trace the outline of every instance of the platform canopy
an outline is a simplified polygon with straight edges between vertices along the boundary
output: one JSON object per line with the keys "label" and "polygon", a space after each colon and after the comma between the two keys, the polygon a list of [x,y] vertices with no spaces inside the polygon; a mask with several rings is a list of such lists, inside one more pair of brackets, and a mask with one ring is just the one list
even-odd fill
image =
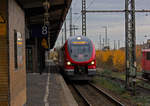
{"label": "platform canopy", "polygon": [[[48,0],[50,3],[50,7],[49,11],[50,19],[49,18],[50,25],[50,29],[49,29],[51,34],[50,35],[51,48],[53,48],[53,47],[55,43],[61,28],[67,13],[70,7],[71,3],[72,0]],[[43,6],[43,2],[46,0],[16,0],[21,7],[22,7],[25,12],[26,18],[26,22],[28,26],[33,25],[42,25],[43,23],[44,15],[45,11]]]}

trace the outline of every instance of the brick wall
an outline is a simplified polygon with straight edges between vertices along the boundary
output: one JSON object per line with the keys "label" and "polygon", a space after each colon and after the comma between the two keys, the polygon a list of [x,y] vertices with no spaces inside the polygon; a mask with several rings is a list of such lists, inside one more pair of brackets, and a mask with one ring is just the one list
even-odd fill
{"label": "brick wall", "polygon": [[[9,61],[10,59],[9,63],[10,83],[10,102],[11,106],[22,106],[26,101],[26,80],[25,63],[25,16],[23,11],[20,7],[15,1],[16,0],[8,0],[9,8],[8,7],[9,13]],[[23,39],[22,50],[22,54],[19,55],[22,55],[22,59],[23,65],[22,63],[21,68],[16,69],[15,66],[14,49],[14,30],[21,33]]]}

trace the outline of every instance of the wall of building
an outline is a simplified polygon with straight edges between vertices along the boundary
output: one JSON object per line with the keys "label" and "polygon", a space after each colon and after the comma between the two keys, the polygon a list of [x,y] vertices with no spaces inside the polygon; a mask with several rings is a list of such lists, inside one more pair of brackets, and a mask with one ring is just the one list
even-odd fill
{"label": "wall of building", "polygon": [[7,18],[6,20],[7,14],[7,0],[0,0],[0,106],[8,106],[8,101],[9,101],[8,97],[9,93],[9,91],[8,87],[9,89],[8,82],[9,84],[8,79],[8,43],[7,43],[8,41],[7,36],[8,38],[7,33],[7,20],[6,22]]}
{"label": "wall of building", "polygon": [[[26,74],[25,67],[26,69],[25,62],[25,16],[24,12],[20,7],[15,1],[16,0],[8,0],[9,2],[8,1],[9,21],[9,61],[10,59],[9,64],[10,82],[10,105],[13,106],[22,106],[26,101]],[[17,38],[17,59],[15,58],[15,54],[16,50],[14,50],[16,46],[15,47],[15,43],[14,43],[16,38]],[[23,37],[21,37],[22,40],[20,41],[20,37],[19,39],[18,35]],[[15,62],[17,62],[17,68],[14,66],[16,66]],[[16,35],[17,37],[15,38]]]}

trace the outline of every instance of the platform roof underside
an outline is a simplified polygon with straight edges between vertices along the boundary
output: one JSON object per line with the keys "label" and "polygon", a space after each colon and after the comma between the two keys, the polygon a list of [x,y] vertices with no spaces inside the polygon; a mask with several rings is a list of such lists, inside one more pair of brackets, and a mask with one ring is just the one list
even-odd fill
{"label": "platform roof underside", "polygon": [[[66,17],[66,15],[70,7],[71,1],[73,0],[48,0],[50,3],[50,7],[49,11],[50,19],[49,18],[50,25],[50,29],[49,27],[50,33],[50,41],[51,47],[52,49],[55,43],[61,28],[64,21]],[[26,22],[28,26],[32,25],[36,25],[43,24],[43,16],[45,12],[45,11],[43,7],[43,2],[46,0],[16,0],[21,7],[22,7],[25,12],[26,18]]]}

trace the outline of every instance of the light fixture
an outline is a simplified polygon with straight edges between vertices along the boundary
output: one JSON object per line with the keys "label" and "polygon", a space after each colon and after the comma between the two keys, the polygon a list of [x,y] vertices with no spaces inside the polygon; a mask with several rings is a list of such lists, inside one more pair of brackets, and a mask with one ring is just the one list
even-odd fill
{"label": "light fixture", "polygon": [[94,63],[96,62],[92,61],[91,64],[94,65]]}
{"label": "light fixture", "polygon": [[81,37],[77,37],[77,40],[81,40]]}
{"label": "light fixture", "polygon": [[47,1],[43,2],[43,6],[45,10],[46,10],[50,8],[50,4],[49,1],[45,0]]}
{"label": "light fixture", "polygon": [[71,61],[70,63],[68,60],[67,65],[71,65]]}

